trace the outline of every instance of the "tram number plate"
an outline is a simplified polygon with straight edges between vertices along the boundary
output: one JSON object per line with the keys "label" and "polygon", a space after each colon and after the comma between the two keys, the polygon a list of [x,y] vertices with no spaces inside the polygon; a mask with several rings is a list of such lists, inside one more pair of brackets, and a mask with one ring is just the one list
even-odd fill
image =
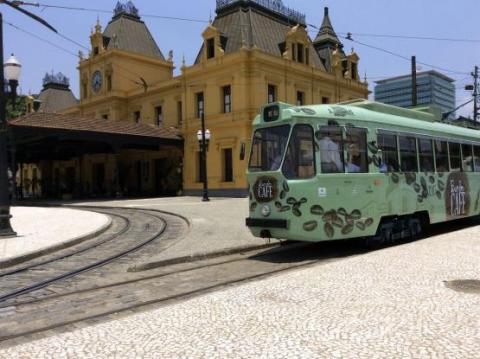
{"label": "tram number plate", "polygon": [[256,182],[254,186],[254,193],[256,200],[260,203],[269,202],[276,199],[278,191],[277,186],[277,181],[275,178],[267,177],[260,177]]}

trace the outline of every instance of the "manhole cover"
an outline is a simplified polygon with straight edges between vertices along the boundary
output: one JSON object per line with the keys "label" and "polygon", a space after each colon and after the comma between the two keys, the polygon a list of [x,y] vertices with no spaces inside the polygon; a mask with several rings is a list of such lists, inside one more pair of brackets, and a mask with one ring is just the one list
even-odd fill
{"label": "manhole cover", "polygon": [[480,280],[455,280],[451,281],[444,281],[446,287],[455,291],[460,292],[474,294],[480,294]]}

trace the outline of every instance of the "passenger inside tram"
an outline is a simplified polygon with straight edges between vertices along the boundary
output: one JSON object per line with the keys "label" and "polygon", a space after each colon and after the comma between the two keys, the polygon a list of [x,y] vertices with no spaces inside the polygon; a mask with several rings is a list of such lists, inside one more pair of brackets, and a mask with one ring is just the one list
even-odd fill
{"label": "passenger inside tram", "polygon": [[344,166],[342,156],[343,151],[341,147],[342,137],[341,128],[335,125],[335,123],[329,121],[329,126],[321,129],[321,138],[319,141],[319,145],[321,161],[322,173],[338,173],[344,171]]}
{"label": "passenger inside tram", "polygon": [[360,164],[360,151],[359,147],[357,143],[351,143],[348,147],[347,168],[347,172],[350,173],[359,173],[361,169]]}

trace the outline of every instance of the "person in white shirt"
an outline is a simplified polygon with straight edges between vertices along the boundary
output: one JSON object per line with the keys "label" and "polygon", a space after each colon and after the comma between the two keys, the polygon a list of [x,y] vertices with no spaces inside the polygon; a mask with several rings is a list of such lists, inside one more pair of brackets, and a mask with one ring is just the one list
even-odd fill
{"label": "person in white shirt", "polygon": [[322,172],[327,173],[331,173],[344,172],[343,164],[340,153],[340,148],[339,144],[332,139],[330,133],[326,133],[323,138],[319,141],[320,157],[321,155]]}

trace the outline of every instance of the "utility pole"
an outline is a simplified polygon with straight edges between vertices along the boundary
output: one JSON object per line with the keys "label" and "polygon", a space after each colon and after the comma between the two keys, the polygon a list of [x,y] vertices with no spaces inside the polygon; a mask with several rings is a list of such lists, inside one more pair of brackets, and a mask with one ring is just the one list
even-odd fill
{"label": "utility pole", "polygon": [[411,59],[411,66],[412,86],[412,107],[416,107],[417,105],[417,83],[416,64],[416,56],[412,56]]}
{"label": "utility pole", "polygon": [[473,118],[474,122],[476,122],[478,117],[478,103],[477,99],[478,95],[478,66],[475,66],[474,72],[472,74],[474,81],[473,99],[474,105],[474,111]]}

